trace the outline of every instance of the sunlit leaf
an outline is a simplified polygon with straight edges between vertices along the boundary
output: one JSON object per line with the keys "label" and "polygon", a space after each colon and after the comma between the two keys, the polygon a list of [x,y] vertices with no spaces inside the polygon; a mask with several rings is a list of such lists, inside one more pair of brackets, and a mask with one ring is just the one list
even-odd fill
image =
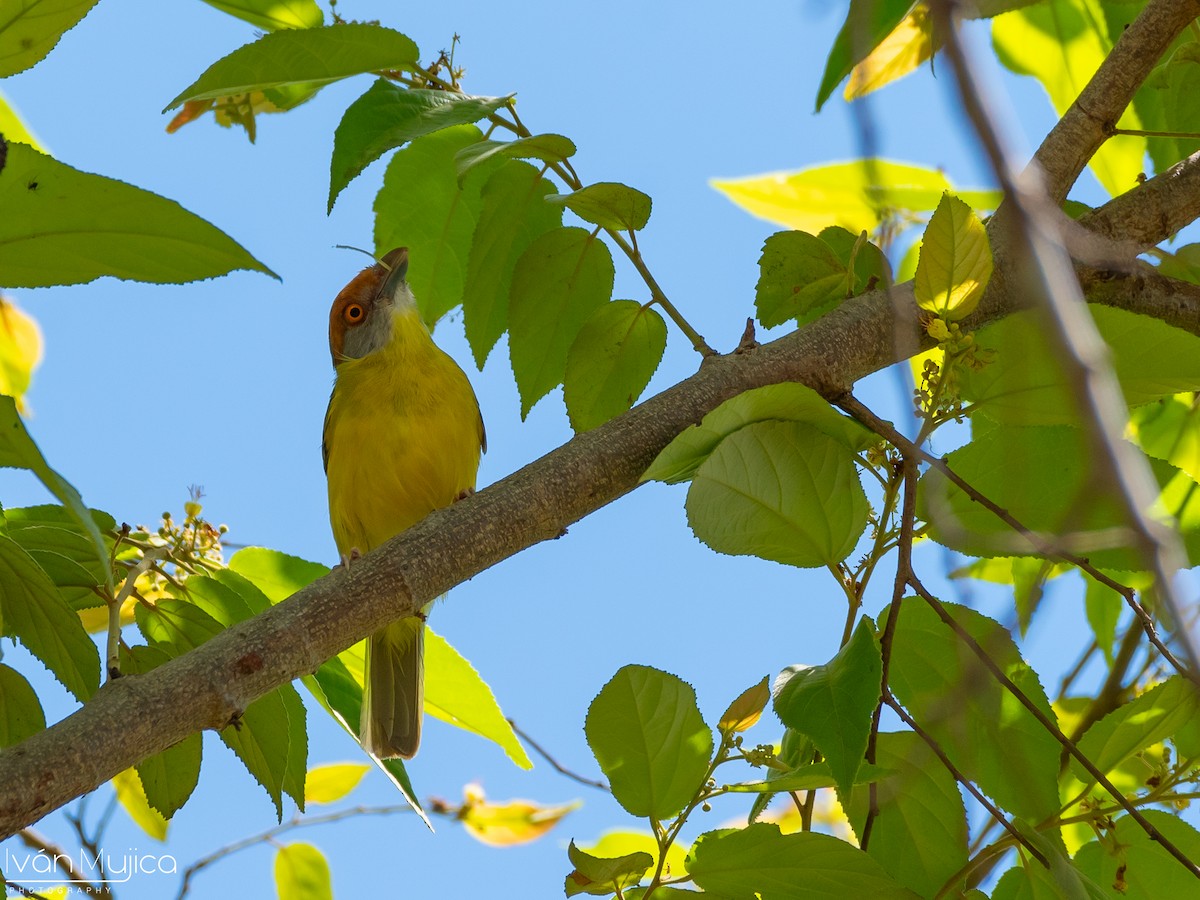
{"label": "sunlit leaf", "polygon": [[329,572],[329,568],[323,564],[312,562],[274,550],[258,547],[249,547],[237,551],[229,561],[229,568],[245,577],[257,586],[273,603],[277,603]]}
{"label": "sunlit leaf", "polygon": [[846,101],[855,100],[907,75],[932,57],[941,43],[934,40],[932,21],[928,8],[920,2],[871,53],[854,67],[844,93]]}
{"label": "sunlit leaf", "polygon": [[977,305],[991,276],[993,264],[987,233],[982,223],[967,204],[949,194],[944,194],[922,236],[920,255],[914,282],[914,295],[919,306],[946,319],[956,321],[969,315]]}
{"label": "sunlit leaf", "polygon": [[13,302],[0,297],[0,393],[14,397],[21,412],[25,411],[23,396],[29,387],[33,371],[40,362],[42,355],[42,336],[36,321]]}
{"label": "sunlit leaf", "polygon": [[112,778],[112,782],[118,801],[137,825],[147,834],[158,841],[165,841],[167,836],[168,822],[158,811],[152,808],[148,802],[137,772],[130,767]]}
{"label": "sunlit leaf", "polygon": [[304,705],[295,689],[287,683],[252,702],[238,719],[236,725],[231,724],[218,732],[221,739],[238,757],[252,776],[267,792],[275,806],[277,816],[282,820],[282,794],[287,793],[304,810],[304,784],[307,766],[307,746],[306,715]]}
{"label": "sunlit leaf", "polygon": [[814,427],[795,421],[764,421],[746,425],[722,440],[694,474],[686,503],[689,525],[700,539],[715,550],[733,555],[752,555],[799,567],[833,566],[850,554],[866,527],[869,508],[860,483],[851,451],[842,443]]}
{"label": "sunlit leaf", "polygon": [[44,729],[46,725],[44,714],[38,697],[26,679],[19,672],[4,664],[0,664],[0,748],[11,746]]}
{"label": "sunlit leaf", "polygon": [[0,134],[8,141],[26,144],[41,152],[47,152],[23,120],[12,102],[0,91]]}
{"label": "sunlit leaf", "polygon": [[771,698],[770,679],[765,676],[761,682],[745,690],[727,707],[718,724],[718,730],[724,733],[739,733],[747,730],[757,723]]}
{"label": "sunlit leaf", "polygon": [[170,200],[104,176],[84,173],[21,144],[9,142],[6,166],[0,172],[0,205],[6,212],[0,219],[0,287],[36,287],[87,283],[106,275],[124,279],[160,283],[180,283],[219,276],[240,268],[275,274],[224,233]]}
{"label": "sunlit leaf", "polygon": [[642,192],[620,183],[596,183],[567,194],[548,195],[546,201],[563,204],[581,218],[589,222],[614,231],[629,230],[636,231],[645,227],[651,214],[652,199]]}
{"label": "sunlit leaf", "polygon": [[474,167],[489,159],[496,157],[520,159],[537,159],[547,163],[561,162],[576,153],[576,146],[570,139],[561,135],[549,133],[506,141],[483,140],[463,148],[456,156],[456,163],[460,180]]}
{"label": "sunlit leaf", "polygon": [[684,430],[663,450],[642,477],[642,481],[653,480],[674,483],[690,480],[700,466],[726,437],[750,423],[777,420],[803,422],[837,440],[850,450],[860,452],[878,441],[877,437],[850,418],[839,413],[816,392],[804,385],[788,382],[749,390],[723,403],[704,417],[700,423]]}
{"label": "sunlit leaf", "polygon": [[568,814],[583,804],[579,802],[551,806],[520,799],[498,802],[488,801],[481,787],[475,783],[464,787],[464,801],[457,814],[457,819],[475,839],[489,846],[505,847],[528,843],[542,837]]}
{"label": "sunlit leaf", "polygon": [[276,889],[279,900],[333,900],[331,873],[327,861],[319,849],[307,843],[292,843],[280,847],[275,857],[274,870]]}
{"label": "sunlit leaf", "polygon": [[574,868],[565,880],[565,893],[567,897],[584,894],[605,896],[640,883],[656,859],[650,853],[638,851],[616,858],[599,858],[580,850],[571,840],[568,850],[568,856]]}
{"label": "sunlit leaf", "polygon": [[914,0],[851,0],[846,19],[836,38],[827,60],[816,98],[816,110],[819,111],[836,88],[851,72],[855,65],[868,56],[899,24],[906,16],[913,5]]}
{"label": "sunlit leaf", "polygon": [[632,815],[666,819],[679,812],[698,790],[712,754],[713,737],[697,709],[694,688],[675,676],[644,666],[626,665],[607,683],[590,705],[584,727],[589,745],[609,781],[614,798]]}
{"label": "sunlit leaf", "polygon": [[187,100],[203,100],[293,84],[325,84],[363,73],[410,68],[419,56],[417,46],[403,34],[375,24],[344,23],[300,30],[288,29],[266,34],[214,63],[193,83],[171,101],[163,112],[177,107]]}
{"label": "sunlit leaf", "polygon": [[[1140,825],[1128,816],[1116,818],[1115,827],[1106,837],[1104,843],[1093,841],[1078,851],[1074,860],[1079,870],[1100,885],[1122,885],[1120,890],[1113,889],[1109,896],[1137,900],[1157,900],[1161,898],[1184,897],[1195,892],[1196,876],[1158,843],[1152,839]],[[1200,835],[1194,827],[1177,816],[1160,810],[1144,809],[1142,814],[1148,822],[1189,859],[1200,859]]]}
{"label": "sunlit leaf", "polygon": [[[653,835],[647,832],[619,831],[606,832],[595,844],[582,846],[584,850],[594,857],[607,858],[616,858],[639,852],[646,852],[657,859],[658,845]],[[667,851],[663,871],[664,877],[680,877],[686,874],[685,862],[686,848],[678,841],[671,844]]]}
{"label": "sunlit leaf", "polygon": [[311,28],[322,25],[324,20],[322,11],[314,0],[203,0],[208,4],[220,10],[268,31],[292,28]]}
{"label": "sunlit leaf", "polygon": [[22,71],[36,64],[51,51],[65,32],[75,26],[95,5],[98,0],[7,0],[0,8],[0,77],[5,77]]}
{"label": "sunlit leaf", "polygon": [[314,767],[308,771],[305,783],[305,799],[307,803],[329,804],[341,800],[355,788],[370,769],[367,764],[347,763],[338,763]]}

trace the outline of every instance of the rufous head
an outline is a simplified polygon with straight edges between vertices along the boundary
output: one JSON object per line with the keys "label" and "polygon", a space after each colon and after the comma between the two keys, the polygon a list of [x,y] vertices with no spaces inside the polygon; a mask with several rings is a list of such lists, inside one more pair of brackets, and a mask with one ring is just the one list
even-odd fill
{"label": "rufous head", "polygon": [[329,321],[329,346],[335,369],[343,360],[363,358],[385,346],[391,336],[393,309],[413,304],[413,297],[405,279],[408,262],[408,250],[402,247],[390,251],[377,263],[361,271],[339,292],[332,305]]}

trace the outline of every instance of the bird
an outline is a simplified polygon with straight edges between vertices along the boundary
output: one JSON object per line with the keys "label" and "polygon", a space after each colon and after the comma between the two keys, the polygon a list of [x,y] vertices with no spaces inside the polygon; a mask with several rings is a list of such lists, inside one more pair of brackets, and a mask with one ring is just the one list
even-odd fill
{"label": "bird", "polygon": [[[354,277],[335,297],[329,316],[329,344],[336,377],[324,422],[322,447],[331,529],[344,566],[425,518],[429,514],[474,493],[481,454],[486,451],[486,434],[477,398],[465,372],[434,341],[419,312],[407,281],[408,251],[403,247],[394,249]],[[423,657],[425,618],[433,601],[418,614],[396,620],[367,638],[359,740],[366,751],[377,758],[413,758],[420,744],[423,709]]]}

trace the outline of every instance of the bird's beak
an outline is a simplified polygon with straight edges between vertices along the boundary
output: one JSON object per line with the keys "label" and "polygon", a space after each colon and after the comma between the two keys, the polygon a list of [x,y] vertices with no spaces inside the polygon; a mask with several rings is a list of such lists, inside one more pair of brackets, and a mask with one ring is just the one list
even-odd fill
{"label": "bird's beak", "polygon": [[394,304],[397,296],[404,287],[408,263],[408,248],[402,247],[391,250],[379,261],[379,265],[388,271],[376,297],[385,298],[389,304]]}

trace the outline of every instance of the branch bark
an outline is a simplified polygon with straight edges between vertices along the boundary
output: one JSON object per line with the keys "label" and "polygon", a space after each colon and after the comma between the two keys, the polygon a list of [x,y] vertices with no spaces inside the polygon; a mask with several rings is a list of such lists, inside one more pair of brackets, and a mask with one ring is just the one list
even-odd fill
{"label": "branch bark", "polygon": [[[104,685],[82,709],[23,743],[0,752],[0,834],[3,838],[198,730],[222,728],[259,696],[304,674],[396,617],[410,614],[459,583],[538,542],[559,537],[567,526],[634,489],[642,472],[669,441],[723,401],[752,388],[787,381],[803,382],[830,399],[845,393],[857,380],[932,345],[919,327],[910,284],[853,299],[816,322],[771,343],[746,352],[708,358],[696,374],[605,425],[578,437],[473,497],[438,512],[365,557],[350,570],[338,570],[275,607],[149,673],[124,677]],[[1133,93],[1178,29],[1200,11],[1200,0],[1155,0],[1128,30],[1078,102],[1049,135],[1038,155],[1056,194],[1064,194]],[[1110,302],[1138,311],[1139,301],[1159,310],[1170,304],[1146,287],[1191,294],[1170,280],[1084,270]],[[1137,216],[1140,207],[1111,217],[1110,237],[1152,242],[1168,237],[1175,219],[1166,215]],[[1022,307],[1000,264],[982,303],[964,327],[977,328]],[[998,262],[1003,259],[1006,238],[1003,229],[992,229]],[[1182,202],[1183,191],[1163,191],[1162,203]],[[1127,235],[1121,223],[1125,215],[1144,226]],[[1147,196],[1156,179],[1130,192],[1130,197]],[[1198,334],[1195,316],[1176,316]]]}

